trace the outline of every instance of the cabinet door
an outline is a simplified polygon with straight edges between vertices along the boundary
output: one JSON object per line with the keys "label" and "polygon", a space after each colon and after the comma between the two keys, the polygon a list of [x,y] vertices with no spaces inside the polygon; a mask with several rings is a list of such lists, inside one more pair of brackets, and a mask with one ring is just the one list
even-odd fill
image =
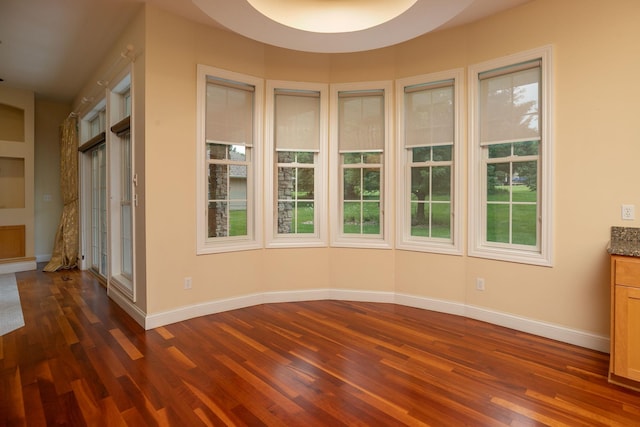
{"label": "cabinet door", "polygon": [[640,381],[640,288],[630,287],[617,285],[615,288],[615,323],[614,374],[638,381]]}

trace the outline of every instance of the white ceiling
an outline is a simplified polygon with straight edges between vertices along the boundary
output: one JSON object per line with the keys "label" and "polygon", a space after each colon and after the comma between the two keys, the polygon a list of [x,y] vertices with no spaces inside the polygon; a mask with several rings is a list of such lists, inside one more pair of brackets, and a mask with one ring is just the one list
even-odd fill
{"label": "white ceiling", "polygon": [[[148,3],[203,24],[224,28],[269,44],[298,50],[336,52],[364,50],[391,45],[434,30],[464,24],[532,0],[420,0],[406,13],[385,24],[369,29],[370,33],[357,32],[327,34],[309,33],[280,25],[256,13],[246,0],[0,0],[0,78],[5,80],[0,85],[34,91],[38,97],[68,102],[75,96],[104,55],[144,2]],[[439,8],[427,17],[426,6]],[[252,22],[247,11],[253,13]],[[249,21],[260,25],[247,25]]]}

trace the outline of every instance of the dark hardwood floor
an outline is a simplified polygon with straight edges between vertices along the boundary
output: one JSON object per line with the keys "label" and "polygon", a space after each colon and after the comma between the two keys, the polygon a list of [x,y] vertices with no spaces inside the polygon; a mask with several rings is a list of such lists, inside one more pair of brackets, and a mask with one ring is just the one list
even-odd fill
{"label": "dark hardwood floor", "polygon": [[607,383],[608,355],[460,317],[389,304],[327,301],[269,304],[202,317],[145,332],[108,299],[105,291],[89,273],[74,271],[52,273],[28,272],[17,274],[26,327],[0,337],[0,426],[90,425],[169,426],[231,425],[244,426],[389,426],[394,425],[473,426],[509,425],[514,426],[640,426],[640,394]]}

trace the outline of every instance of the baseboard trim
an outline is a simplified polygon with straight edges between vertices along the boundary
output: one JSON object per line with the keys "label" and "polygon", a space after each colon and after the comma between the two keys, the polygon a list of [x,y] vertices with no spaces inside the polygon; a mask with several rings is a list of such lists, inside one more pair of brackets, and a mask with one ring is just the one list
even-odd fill
{"label": "baseboard trim", "polygon": [[37,264],[34,258],[27,261],[20,261],[12,262],[0,263],[0,274],[5,274],[36,270],[37,268]]}
{"label": "baseboard trim", "polygon": [[133,317],[147,330],[197,317],[267,303],[294,302],[320,300],[336,300],[391,303],[466,317],[559,341],[607,353],[609,352],[609,338],[591,333],[545,322],[457,302],[398,293],[388,292],[330,289],[316,289],[301,291],[278,291],[252,294],[207,302],[149,315],[140,319],[137,315]]}

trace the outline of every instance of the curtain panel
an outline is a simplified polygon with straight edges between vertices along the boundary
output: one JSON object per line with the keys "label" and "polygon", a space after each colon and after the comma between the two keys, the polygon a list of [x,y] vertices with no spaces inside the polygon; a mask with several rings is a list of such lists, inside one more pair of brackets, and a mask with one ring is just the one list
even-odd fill
{"label": "curtain panel", "polygon": [[77,266],[79,247],[79,234],[78,171],[77,121],[75,117],[68,117],[61,126],[61,179],[60,183],[64,206],[55,239],[51,261],[45,266],[44,271],[50,272],[62,269],[69,269]]}

